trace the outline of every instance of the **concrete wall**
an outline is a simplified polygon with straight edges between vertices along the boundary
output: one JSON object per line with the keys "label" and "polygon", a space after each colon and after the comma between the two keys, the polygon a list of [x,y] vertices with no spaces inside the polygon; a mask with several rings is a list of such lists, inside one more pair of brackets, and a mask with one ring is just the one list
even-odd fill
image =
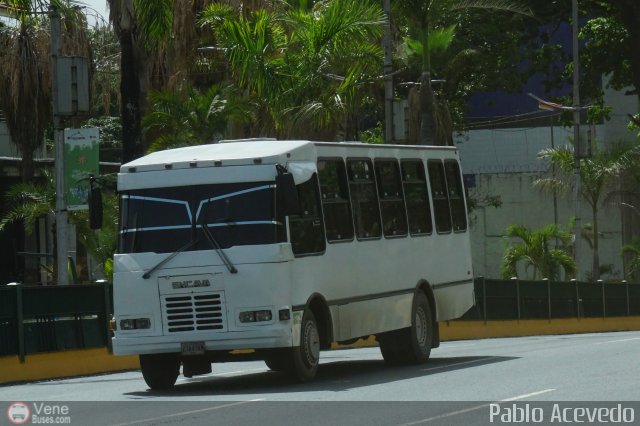
{"label": "concrete wall", "polygon": [[[550,173],[549,165],[536,157],[542,149],[567,145],[573,135],[573,128],[550,127],[508,128],[469,131],[455,135],[454,141],[460,150],[463,173],[474,176],[466,182],[475,181],[475,187],[470,188],[470,195],[478,199],[488,195],[499,195],[503,203],[500,208],[480,207],[472,213],[472,251],[475,276],[499,277],[501,260],[505,246],[504,234],[509,224],[521,224],[530,229],[539,228],[555,221],[567,227],[570,217],[576,216],[572,193],[558,194],[555,209],[553,194],[542,192],[532,186],[535,180]],[[624,272],[620,249],[624,242],[630,241],[630,235],[623,235],[623,228],[628,229],[629,214],[623,215],[619,202],[615,202],[599,211],[600,241],[600,265],[611,265],[612,273],[601,277],[605,279],[623,278]],[[584,139],[590,132],[600,146],[634,139],[636,135],[627,130],[628,114],[638,110],[638,97],[608,90],[605,97],[606,101],[613,109],[610,121],[591,128],[582,125],[581,134]],[[585,279],[592,266],[590,244],[582,238],[578,246],[579,279]],[[582,200],[579,216],[584,224],[593,222],[591,208]]]}

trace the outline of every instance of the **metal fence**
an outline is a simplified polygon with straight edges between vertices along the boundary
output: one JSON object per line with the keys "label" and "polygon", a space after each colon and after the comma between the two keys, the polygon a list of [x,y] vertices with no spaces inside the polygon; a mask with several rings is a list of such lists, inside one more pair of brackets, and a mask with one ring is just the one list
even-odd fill
{"label": "metal fence", "polygon": [[92,284],[90,285],[43,286],[28,286],[20,285],[0,287],[0,355],[18,355],[23,362],[25,354],[56,351],[71,349],[109,346],[108,320],[112,311],[112,286],[108,284]]}
{"label": "metal fence", "polygon": [[[18,355],[22,361],[27,354],[91,347],[110,347],[108,320],[112,313],[112,285],[102,284],[55,286],[27,286],[21,285],[0,287],[0,355]],[[546,281],[500,280],[477,278],[475,282],[475,305],[463,316],[463,320],[500,320],[605,317],[640,315],[640,284],[622,283],[556,282]]]}
{"label": "metal fence", "polygon": [[485,320],[542,319],[562,318],[611,317],[640,315],[640,285],[624,282],[616,283],[571,281],[567,282],[556,282],[547,280],[531,281],[515,279],[506,280],[485,279],[481,277],[475,279],[475,306],[462,317],[468,320]]}

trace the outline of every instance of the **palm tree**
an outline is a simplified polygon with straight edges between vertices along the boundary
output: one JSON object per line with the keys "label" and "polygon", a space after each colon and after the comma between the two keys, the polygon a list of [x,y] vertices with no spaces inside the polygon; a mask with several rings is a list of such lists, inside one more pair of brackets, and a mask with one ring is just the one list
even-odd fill
{"label": "palm tree", "polygon": [[157,92],[151,92],[149,96],[150,110],[144,117],[142,123],[145,134],[150,135],[151,143],[149,151],[153,151],[184,146],[215,142],[227,133],[228,122],[232,120],[237,123],[249,121],[250,117],[246,113],[250,106],[242,105],[235,99],[232,88],[213,85],[206,92],[202,93],[195,89],[188,89],[186,97],[169,90]]}
{"label": "palm tree", "polygon": [[630,260],[628,265],[627,270],[625,275],[629,278],[633,277],[636,272],[640,271],[640,237],[634,237],[631,243],[624,245],[621,249],[621,254],[630,256]]}
{"label": "palm tree", "polygon": [[[638,160],[640,153],[640,144],[633,144],[621,143],[608,150],[596,148],[590,158],[580,159],[580,193],[591,209],[592,231],[592,280],[598,280],[600,276],[599,243],[599,210],[615,196],[619,195],[619,180],[622,174],[631,168]],[[543,190],[550,191],[568,191],[573,187],[574,157],[573,148],[568,146],[545,149],[538,154],[538,158],[548,160],[555,168],[557,176],[542,178],[535,181],[534,185]]]}
{"label": "palm tree", "polygon": [[283,137],[334,138],[342,131],[347,139],[356,137],[353,116],[363,92],[378,77],[382,54],[377,39],[381,34],[384,17],[380,6],[370,1],[346,0],[330,0],[316,3],[311,10],[303,5],[289,6],[284,3],[274,10],[259,9],[246,16],[229,7],[214,3],[205,10],[202,22],[212,27],[221,48],[226,51],[232,78],[247,96],[258,101],[258,125],[251,130],[255,134],[275,133]]}
{"label": "palm tree", "polygon": [[[519,242],[509,242],[502,259],[501,276],[506,279],[517,276],[517,264],[524,263],[526,269],[533,267],[533,279],[542,278],[547,278],[552,280],[560,278],[560,269],[563,269],[566,277],[572,277],[575,273],[575,263],[573,259],[568,253],[568,246],[571,240],[571,234],[555,224],[548,225],[538,230],[530,230],[523,226],[514,224],[507,228],[506,238],[519,238]],[[558,248],[553,247],[557,242],[561,243]]]}
{"label": "palm tree", "polygon": [[[55,184],[54,175],[45,169],[42,180],[38,182],[20,183],[11,187],[4,195],[5,201],[9,208],[0,219],[0,233],[11,223],[23,223],[26,233],[31,233],[35,224],[39,219],[48,215],[55,216]],[[103,199],[104,222],[102,229],[95,231],[89,228],[88,211],[77,211],[69,212],[69,220],[76,226],[77,238],[86,250],[90,254],[103,266],[106,277],[110,278],[110,268],[116,248],[118,220],[118,203],[116,194],[107,194]]]}
{"label": "palm tree", "polygon": [[22,181],[30,181],[34,175],[34,152],[43,145],[45,130],[51,121],[51,57],[48,22],[46,15],[49,4],[60,10],[63,17],[62,34],[63,39],[62,48],[64,54],[79,54],[89,56],[88,42],[85,31],[86,23],[82,15],[61,0],[43,1],[21,0],[4,1],[15,23],[0,27],[0,73],[3,77],[0,81],[0,108],[3,112],[12,141],[22,156]]}
{"label": "palm tree", "polygon": [[392,3],[396,15],[405,19],[408,27],[408,34],[405,38],[405,44],[410,47],[410,51],[420,57],[420,70],[419,85],[411,89],[409,96],[410,102],[419,112],[419,136],[417,140],[419,144],[434,145],[451,145],[451,138],[452,123],[448,109],[442,105],[438,105],[431,84],[432,70],[432,54],[438,50],[446,50],[451,42],[455,31],[455,26],[442,26],[446,16],[461,10],[476,8],[531,15],[531,10],[520,1],[496,0],[397,0]]}

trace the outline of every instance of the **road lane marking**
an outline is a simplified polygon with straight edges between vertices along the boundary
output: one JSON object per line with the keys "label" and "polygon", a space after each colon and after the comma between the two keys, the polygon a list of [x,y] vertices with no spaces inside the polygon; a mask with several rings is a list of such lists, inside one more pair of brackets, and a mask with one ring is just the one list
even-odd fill
{"label": "road lane marking", "polygon": [[423,371],[430,371],[444,369],[455,366],[469,364],[476,363],[492,359],[494,357],[485,357],[477,359],[468,361],[464,361],[448,364],[441,366],[434,367],[428,368],[423,369]]}
{"label": "road lane marking", "polygon": [[263,399],[255,399],[220,405],[218,406],[188,411],[162,416],[133,421],[134,422],[121,423],[112,426],[127,426],[155,421],[177,417],[199,413],[204,412],[246,404],[253,402],[263,401],[266,399],[262,398]]}
{"label": "road lane marking", "polygon": [[503,402],[507,402],[525,399],[530,397],[539,395],[557,390],[555,389],[548,389],[539,391],[517,396],[513,397],[490,403],[487,403],[465,409],[447,413],[432,417],[412,422],[402,424],[402,426],[408,426],[431,422],[437,420],[474,411],[488,407],[492,404],[499,404]]}
{"label": "road lane marking", "polygon": [[498,402],[507,402],[514,401],[527,398],[530,397],[539,395],[557,390],[555,389],[545,389],[547,390],[543,390],[531,393],[518,396],[501,400]]}
{"label": "road lane marking", "polygon": [[598,345],[611,343],[624,342],[636,340],[640,340],[640,337],[634,337],[636,338],[632,338],[616,340],[601,342],[595,343],[595,345]]}

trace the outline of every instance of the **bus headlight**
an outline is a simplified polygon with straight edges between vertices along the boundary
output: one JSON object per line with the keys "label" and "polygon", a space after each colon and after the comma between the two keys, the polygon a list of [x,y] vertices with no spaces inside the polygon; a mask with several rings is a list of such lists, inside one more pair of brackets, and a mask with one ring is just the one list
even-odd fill
{"label": "bus headlight", "polygon": [[124,319],[120,321],[120,330],[126,330],[145,329],[149,329],[151,325],[151,322],[149,318],[138,318],[134,319]]}
{"label": "bus headlight", "polygon": [[272,314],[271,310],[259,310],[255,311],[244,311],[239,313],[239,319],[241,323],[260,322],[266,322],[272,320]]}

